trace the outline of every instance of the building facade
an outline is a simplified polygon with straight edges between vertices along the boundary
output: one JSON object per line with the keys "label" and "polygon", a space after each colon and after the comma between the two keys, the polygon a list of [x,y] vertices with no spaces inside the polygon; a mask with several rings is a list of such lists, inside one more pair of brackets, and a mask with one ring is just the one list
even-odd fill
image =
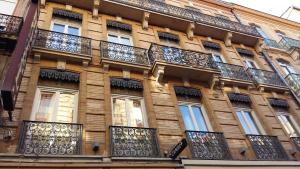
{"label": "building facade", "polygon": [[16,40],[17,44],[8,55],[12,60],[3,66],[1,92],[2,104],[2,137],[0,141],[0,168],[170,168],[295,168],[300,166],[300,107],[299,100],[300,81],[299,52],[300,24],[255,11],[244,7],[219,1],[203,0],[98,0],[75,1],[71,0],[41,0],[37,4],[29,0],[25,5],[17,5],[15,12],[26,11],[26,15],[31,17],[30,23],[23,25],[22,29],[29,38]]}

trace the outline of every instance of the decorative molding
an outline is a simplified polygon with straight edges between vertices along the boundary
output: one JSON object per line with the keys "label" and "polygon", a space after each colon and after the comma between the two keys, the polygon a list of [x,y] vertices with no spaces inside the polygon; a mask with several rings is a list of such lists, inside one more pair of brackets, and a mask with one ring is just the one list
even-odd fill
{"label": "decorative molding", "polygon": [[255,49],[257,53],[261,53],[262,51],[262,47],[264,43],[263,39],[259,39],[256,44],[255,47]]}
{"label": "decorative molding", "polygon": [[158,35],[160,39],[162,39],[172,41],[177,43],[181,40],[179,40],[179,36],[177,35],[165,32],[158,32]]}
{"label": "decorative molding", "polygon": [[289,107],[288,104],[287,100],[275,98],[268,98],[268,100],[271,106],[273,107],[284,108],[288,108]]}
{"label": "decorative molding", "polygon": [[252,57],[254,56],[254,54],[251,50],[240,48],[236,48],[236,49],[239,54],[239,55],[243,56]]}
{"label": "decorative molding", "polygon": [[224,39],[225,45],[227,47],[232,46],[232,44],[231,40],[233,36],[231,32],[227,32],[227,33]]}
{"label": "decorative molding", "polygon": [[194,88],[188,87],[178,86],[174,86],[174,89],[177,96],[191,97],[194,98],[202,98],[202,94],[201,94],[200,90]]}
{"label": "decorative molding", "polygon": [[55,70],[47,69],[41,69],[40,71],[40,75],[39,75],[41,79],[53,80],[58,81],[62,81],[75,83],[79,83],[80,81],[80,74],[71,72]]}
{"label": "decorative molding", "polygon": [[123,23],[116,21],[111,20],[107,20],[107,27],[113,29],[117,29],[129,32],[133,31],[132,30],[132,26],[128,24]]}
{"label": "decorative molding", "polygon": [[249,96],[244,94],[236,93],[229,93],[227,94],[230,101],[233,102],[239,102],[246,103],[250,104],[251,102],[251,100]]}
{"label": "decorative molding", "polygon": [[221,50],[221,46],[217,43],[212,42],[208,41],[202,41],[202,43],[205,49],[206,48],[215,50],[219,50],[217,51]]}
{"label": "decorative molding", "polygon": [[143,13],[142,24],[142,28],[145,30],[147,30],[149,25],[148,26],[148,22],[150,18],[150,13],[149,12],[145,12]]}
{"label": "decorative molding", "polygon": [[78,13],[75,13],[70,11],[59,9],[54,9],[53,12],[53,16],[58,17],[66,18],[71,19],[78,21],[80,21],[81,23],[82,19],[82,15]]}
{"label": "decorative molding", "polygon": [[194,34],[195,24],[193,23],[189,23],[189,26],[188,24],[186,35],[187,33],[187,37],[189,40],[193,40],[194,36]]}
{"label": "decorative molding", "polygon": [[141,81],[134,80],[126,78],[111,78],[110,81],[111,87],[114,88],[128,89],[142,91],[143,89],[143,85]]}

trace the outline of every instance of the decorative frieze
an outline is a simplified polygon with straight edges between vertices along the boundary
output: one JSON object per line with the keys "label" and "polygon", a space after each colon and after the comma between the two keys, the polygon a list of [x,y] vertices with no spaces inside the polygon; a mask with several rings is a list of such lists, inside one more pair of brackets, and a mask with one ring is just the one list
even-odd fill
{"label": "decorative frieze", "polygon": [[284,108],[288,108],[289,107],[288,104],[287,100],[274,98],[269,98],[268,100],[269,102],[272,107]]}
{"label": "decorative frieze", "polygon": [[41,79],[49,80],[62,81],[75,83],[79,83],[80,79],[80,75],[77,73],[70,72],[64,71],[55,70],[47,69],[41,69],[40,71],[40,75],[39,75]]}
{"label": "decorative frieze", "polygon": [[228,97],[231,102],[240,102],[250,104],[251,102],[251,100],[249,96],[244,94],[236,93],[228,93]]}
{"label": "decorative frieze", "polygon": [[122,30],[125,31],[130,32],[132,31],[132,27],[131,25],[122,23],[117,21],[107,20],[107,28],[116,29]]}
{"label": "decorative frieze", "polygon": [[140,91],[143,90],[143,86],[142,82],[139,81],[126,78],[111,78],[110,81],[111,87],[114,88],[120,88],[127,89],[136,90]]}
{"label": "decorative frieze", "polygon": [[53,16],[58,17],[66,18],[76,20],[81,22],[82,20],[82,15],[78,13],[75,13],[70,11],[59,9],[54,9],[53,12]]}
{"label": "decorative frieze", "polygon": [[181,96],[188,97],[197,98],[201,98],[202,96],[201,92],[197,89],[188,87],[176,86],[174,88],[176,95]]}

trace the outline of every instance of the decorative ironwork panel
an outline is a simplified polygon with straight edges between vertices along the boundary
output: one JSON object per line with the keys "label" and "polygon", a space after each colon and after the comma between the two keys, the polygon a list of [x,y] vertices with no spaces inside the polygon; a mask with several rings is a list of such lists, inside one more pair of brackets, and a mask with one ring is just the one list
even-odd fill
{"label": "decorative ironwork panel", "polygon": [[259,84],[271,85],[273,86],[286,87],[286,86],[283,81],[282,81],[277,73],[270,71],[263,70],[251,68],[248,68],[248,72],[252,78],[254,80]]}
{"label": "decorative ironwork panel", "polygon": [[163,2],[155,0],[110,0],[113,1],[118,2],[124,4],[137,7],[143,9],[161,13],[192,21],[193,21],[223,28],[252,35],[256,36],[261,37],[261,36],[254,27],[246,25],[240,24],[242,23],[232,21],[209,15],[204,14],[198,11],[189,9],[187,8],[183,8],[167,4]]}
{"label": "decorative ironwork panel", "polygon": [[148,52],[150,63],[152,64],[156,61],[163,61],[169,63],[179,64],[184,65],[201,68],[209,69],[213,69],[217,70],[217,67],[215,62],[214,62],[211,54],[204,53],[176,48],[154,44],[152,44]]}
{"label": "decorative ironwork panel", "polygon": [[281,46],[281,44],[276,42],[275,40],[269,39],[264,39],[264,43],[268,46],[274,48],[282,49],[285,47]]}
{"label": "decorative ironwork panel", "polygon": [[204,160],[228,160],[232,159],[227,143],[224,137],[223,133],[210,132],[196,131],[186,131],[186,134],[188,142],[189,143],[193,158]]}
{"label": "decorative ironwork panel", "polygon": [[91,40],[92,39],[79,36],[51,31],[39,29],[38,28],[35,38],[34,46],[37,47],[45,48],[53,50],[71,53],[87,55],[91,55]]}
{"label": "decorative ironwork panel", "polygon": [[20,135],[20,140],[18,150],[19,153],[29,154],[48,155],[77,155],[81,153],[82,131],[82,125],[80,124],[57,123],[51,122],[25,121],[24,121]]}
{"label": "decorative ironwork panel", "polygon": [[298,94],[300,93],[300,75],[298,74],[290,73],[292,74],[290,74],[285,78],[290,87]]}
{"label": "decorative ironwork panel", "polygon": [[100,46],[101,54],[102,58],[110,59],[111,60],[124,62],[137,64],[148,65],[149,65],[149,61],[146,49],[134,47],[121,44],[113,43],[111,42],[101,41]]}
{"label": "decorative ironwork panel", "polygon": [[298,40],[286,37],[284,37],[280,40],[279,45],[280,45],[284,47],[284,48],[288,50],[292,48],[300,48],[300,41]]}
{"label": "decorative ironwork panel", "polygon": [[10,15],[0,14],[0,34],[19,35],[18,34],[20,31],[21,25],[22,27],[23,19],[20,17],[12,16]]}
{"label": "decorative ironwork panel", "polygon": [[125,127],[121,126],[112,126],[110,127],[111,149],[111,155],[115,157],[158,157],[160,156],[159,145],[158,143],[156,129],[146,128]]}
{"label": "decorative ironwork panel", "polygon": [[249,81],[251,81],[250,77],[248,75],[243,66],[234,65],[232,64],[228,64],[219,62],[217,63],[219,70],[220,70],[223,77],[226,78],[238,80]]}
{"label": "decorative ironwork panel", "polygon": [[300,137],[292,137],[291,139],[295,145],[298,151],[300,152]]}
{"label": "decorative ironwork panel", "polygon": [[280,142],[276,136],[258,135],[247,135],[247,137],[256,155],[256,158],[259,160],[288,160],[288,157],[282,146]]}

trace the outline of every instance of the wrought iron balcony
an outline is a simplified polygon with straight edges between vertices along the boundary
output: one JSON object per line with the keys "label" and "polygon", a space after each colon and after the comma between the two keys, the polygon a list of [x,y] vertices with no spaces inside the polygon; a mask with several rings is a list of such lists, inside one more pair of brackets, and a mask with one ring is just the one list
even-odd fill
{"label": "wrought iron balcony", "polygon": [[121,44],[113,43],[111,42],[101,41],[100,46],[101,55],[102,59],[107,59],[112,61],[116,61],[134,64],[146,65],[148,66],[149,65],[149,61],[147,53],[147,49],[140,48]]}
{"label": "wrought iron balcony", "polygon": [[290,87],[298,94],[300,93],[300,75],[298,74],[290,73],[292,74],[287,75],[285,78]]}
{"label": "wrought iron balcony", "polygon": [[51,50],[64,52],[74,54],[86,55],[91,56],[91,40],[92,39],[79,36],[51,31],[46,30],[38,29],[35,36],[34,46],[37,48],[43,48]]}
{"label": "wrought iron balcony", "polygon": [[291,139],[295,145],[298,151],[300,152],[300,137],[292,137]]}
{"label": "wrought iron balcony", "polygon": [[270,71],[263,70],[251,68],[247,68],[249,69],[247,70],[249,74],[255,82],[259,85],[264,85],[280,87],[286,88],[286,86],[283,81],[282,81],[277,73]]}
{"label": "wrought iron balcony", "polygon": [[282,146],[280,142],[276,136],[258,135],[247,135],[247,137],[255,153],[257,159],[260,160],[288,160],[288,157]]}
{"label": "wrought iron balcony", "polygon": [[0,34],[14,35],[18,35],[18,34],[20,31],[21,25],[22,27],[23,19],[20,17],[14,16],[2,14],[0,14]]}
{"label": "wrought iron balcony", "polygon": [[23,121],[22,128],[20,132],[20,138],[19,143],[18,152],[24,154],[51,155],[77,155],[81,153],[82,133],[82,124],[61,123],[49,122],[27,121]]}
{"label": "wrought iron balcony", "polygon": [[160,61],[173,64],[185,65],[189,67],[191,67],[207,69],[217,70],[217,67],[215,62],[214,62],[211,54],[198,52],[189,50],[185,50],[177,48],[171,47],[155,44],[151,44],[149,51],[149,59],[151,64],[154,64],[155,61]]}
{"label": "wrought iron balcony", "polygon": [[186,131],[186,134],[190,149],[192,153],[192,157],[196,159],[207,160],[228,160],[232,159],[227,143],[224,137],[223,133],[210,132],[194,131]]}
{"label": "wrought iron balcony", "polygon": [[160,154],[158,141],[157,136],[156,129],[148,128],[124,127],[126,126],[110,126],[111,151],[111,155],[114,157],[160,157]]}
{"label": "wrought iron balcony", "polygon": [[264,39],[265,46],[266,45],[269,47],[281,49],[284,49],[284,47],[279,43],[274,40],[270,39]]}
{"label": "wrought iron balcony", "polygon": [[284,48],[288,50],[292,48],[300,48],[300,40],[293,39],[288,37],[284,37],[280,40],[279,44],[284,47]]}
{"label": "wrought iron balcony", "polygon": [[226,78],[234,80],[238,80],[251,82],[252,81],[250,77],[248,75],[243,66],[236,65],[230,64],[219,62],[217,64],[219,69],[221,72],[223,78]]}
{"label": "wrought iron balcony", "polygon": [[160,1],[154,0],[110,0],[108,1],[112,1],[127,5],[154,12],[179,18],[200,23],[201,24],[205,24],[230,30],[247,34],[259,37],[261,37],[260,35],[255,28],[250,26],[224,19],[213,16],[207,15],[197,11],[189,9],[179,7],[171,5],[168,4]]}

